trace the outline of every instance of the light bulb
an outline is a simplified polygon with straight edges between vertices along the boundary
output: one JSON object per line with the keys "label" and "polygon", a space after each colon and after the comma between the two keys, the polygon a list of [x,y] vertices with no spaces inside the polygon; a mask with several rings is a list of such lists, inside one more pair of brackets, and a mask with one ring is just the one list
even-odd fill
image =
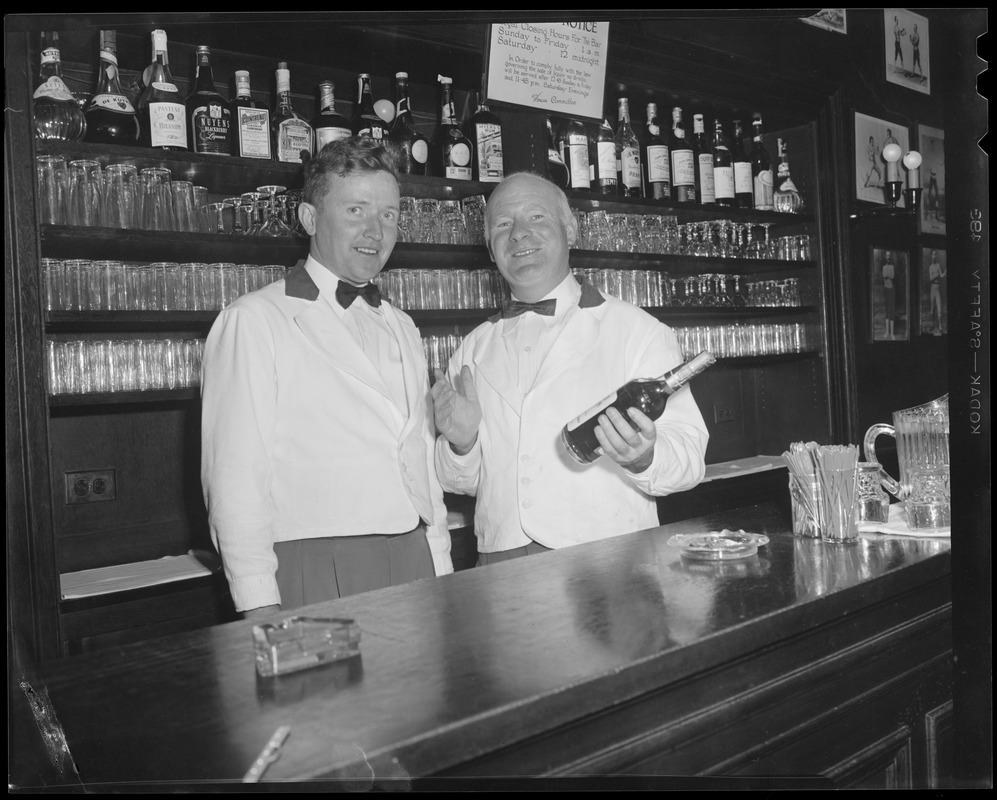
{"label": "light bulb", "polygon": [[889,143],[883,149],[883,157],[886,162],[886,178],[887,182],[895,182],[899,180],[898,162],[902,154],[902,151],[899,145],[895,143]]}
{"label": "light bulb", "polygon": [[920,188],[919,169],[922,162],[922,155],[917,151],[909,151],[903,158],[903,165],[908,169],[907,180],[908,188]]}

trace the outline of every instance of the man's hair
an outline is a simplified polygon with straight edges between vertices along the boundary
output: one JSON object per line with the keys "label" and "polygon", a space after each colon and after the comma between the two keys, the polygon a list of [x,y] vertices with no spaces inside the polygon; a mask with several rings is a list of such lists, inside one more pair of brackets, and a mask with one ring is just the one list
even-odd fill
{"label": "man's hair", "polygon": [[397,180],[401,169],[401,154],[394,144],[365,137],[355,136],[329,143],[315,156],[304,164],[304,184],[302,192],[302,201],[314,205],[319,205],[328,188],[328,176],[333,174],[344,177],[352,174],[386,172]]}
{"label": "man's hair", "polygon": [[[556,197],[557,211],[560,217],[565,224],[572,218],[573,214],[567,197],[562,189],[554,183],[545,177],[533,172],[527,171],[521,171],[506,175],[502,182],[499,186],[513,178],[523,176],[527,176],[549,186],[554,196]],[[485,215],[485,220],[487,226],[490,222],[489,208],[490,204],[486,202]]]}

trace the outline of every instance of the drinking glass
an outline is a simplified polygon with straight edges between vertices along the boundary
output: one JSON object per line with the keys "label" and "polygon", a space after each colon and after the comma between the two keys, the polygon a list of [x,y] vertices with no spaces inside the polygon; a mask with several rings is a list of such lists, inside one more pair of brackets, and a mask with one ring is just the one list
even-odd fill
{"label": "drinking glass", "polygon": [[208,226],[208,221],[205,209],[208,203],[208,191],[207,187],[198,185],[193,185],[194,206],[195,216],[197,223],[194,231],[205,233],[213,231]]}
{"label": "drinking glass", "polygon": [[103,171],[103,201],[101,209],[101,226],[119,229],[130,229],[139,227],[137,210],[140,206],[141,195],[138,168],[131,164],[109,164]]}
{"label": "drinking glass", "polygon": [[161,167],[149,167],[141,170],[140,175],[142,190],[142,228],[148,230],[171,231],[175,229],[171,183],[171,174],[169,169]]}
{"label": "drinking glass", "polygon": [[67,225],[67,202],[68,172],[66,158],[56,155],[38,155],[36,159],[36,175],[41,224]]}
{"label": "drinking glass", "polygon": [[71,225],[92,227],[100,225],[101,220],[102,182],[102,170],[99,161],[88,159],[70,160],[67,169],[67,222]]}
{"label": "drinking glass", "polygon": [[206,233],[231,234],[235,232],[235,221],[236,217],[235,206],[230,202],[226,201],[206,204],[204,211],[206,220]]}
{"label": "drinking glass", "polygon": [[289,237],[293,235],[292,231],[278,212],[276,197],[286,191],[286,187],[279,185],[265,185],[256,188],[259,194],[260,212],[263,220],[257,231],[257,235],[269,237]]}
{"label": "drinking glass", "polygon": [[198,232],[200,227],[195,205],[194,190],[193,184],[189,181],[175,180],[171,182],[170,187],[174,218],[174,230],[184,232]]}

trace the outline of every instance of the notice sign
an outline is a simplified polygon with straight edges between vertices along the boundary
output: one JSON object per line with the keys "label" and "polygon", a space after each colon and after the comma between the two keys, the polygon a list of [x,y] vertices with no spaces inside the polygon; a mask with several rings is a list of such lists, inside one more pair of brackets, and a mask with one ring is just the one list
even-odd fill
{"label": "notice sign", "polygon": [[487,66],[487,100],[541,109],[556,114],[600,120],[602,115],[609,22],[582,22],[536,23],[496,23],[490,26]]}

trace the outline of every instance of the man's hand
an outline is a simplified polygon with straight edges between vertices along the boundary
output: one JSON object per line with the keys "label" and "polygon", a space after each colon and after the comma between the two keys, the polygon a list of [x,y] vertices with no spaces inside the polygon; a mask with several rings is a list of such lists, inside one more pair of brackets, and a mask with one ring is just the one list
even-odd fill
{"label": "man's hand", "polygon": [[436,428],[450,443],[453,450],[460,455],[466,454],[473,446],[476,440],[482,415],[470,367],[465,365],[452,386],[440,369],[435,370],[435,380],[432,390]]}
{"label": "man's hand", "polygon": [[595,429],[595,434],[600,444],[602,453],[634,474],[645,471],[652,462],[657,431],[652,420],[636,408],[628,408],[628,414],[633,425],[616,409],[611,407],[599,419],[599,424]]}

